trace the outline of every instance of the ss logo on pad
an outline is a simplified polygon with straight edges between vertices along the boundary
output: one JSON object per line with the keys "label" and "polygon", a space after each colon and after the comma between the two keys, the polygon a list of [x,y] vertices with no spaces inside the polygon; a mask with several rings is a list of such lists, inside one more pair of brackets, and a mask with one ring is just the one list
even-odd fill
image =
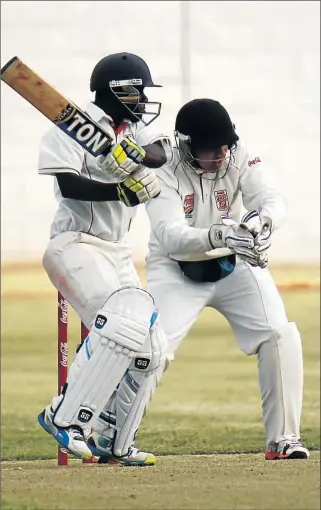
{"label": "ss logo on pad", "polygon": [[107,322],[107,318],[101,315],[98,315],[95,322],[95,327],[98,329],[102,329],[106,323]]}
{"label": "ss logo on pad", "polygon": [[150,361],[149,359],[145,358],[136,358],[135,361],[135,367],[139,369],[144,369],[148,368]]}
{"label": "ss logo on pad", "polygon": [[80,409],[80,410],[78,414],[78,420],[82,422],[82,423],[86,423],[89,422],[93,415],[92,411],[89,409]]}

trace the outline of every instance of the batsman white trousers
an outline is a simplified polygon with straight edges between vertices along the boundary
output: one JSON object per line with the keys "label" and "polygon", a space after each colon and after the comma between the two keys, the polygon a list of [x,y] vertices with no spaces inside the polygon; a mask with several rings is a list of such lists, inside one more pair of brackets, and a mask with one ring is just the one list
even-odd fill
{"label": "batsman white trousers", "polygon": [[[301,436],[299,431],[302,407],[303,369],[301,339],[295,324],[288,321],[283,303],[272,277],[267,269],[254,268],[238,258],[233,273],[216,283],[195,283],[184,276],[176,262],[161,256],[150,254],[147,259],[147,289],[151,294],[160,313],[161,324],[168,340],[168,358],[173,361],[175,351],[203,309],[209,307],[218,310],[229,322],[241,350],[247,355],[258,354],[259,380],[262,397],[262,412],[265,425],[267,445],[273,445],[285,439],[296,440]],[[213,340],[215,343],[215,321],[213,327]]]}
{"label": "batsman white trousers", "polygon": [[118,242],[109,242],[81,232],[66,232],[56,236],[50,241],[43,257],[43,265],[52,283],[62,294],[67,301],[77,313],[87,328],[91,329],[96,315],[105,303],[110,294],[122,287],[131,285],[140,286],[138,275],[132,261],[131,252],[127,244]]}
{"label": "batsman white trousers", "polygon": [[[103,346],[101,352],[106,353],[106,338],[103,344],[99,335],[101,328],[96,319],[98,311],[105,312],[100,317],[106,321],[102,324],[110,327],[114,337],[108,337],[108,347],[110,355],[104,361],[101,355],[95,358],[96,350],[88,356],[82,354],[82,350],[77,354],[78,358],[71,366],[68,373],[68,380],[72,372],[73,381],[69,384],[65,399],[69,398],[68,405],[59,407],[55,419],[59,416],[61,426],[73,423],[81,426],[78,413],[84,400],[88,398],[89,408],[97,413],[94,419],[100,415],[104,390],[102,382],[106,381],[106,403],[118,386],[116,401],[116,419],[117,437],[113,445],[115,454],[125,455],[134,438],[147,404],[158,382],[158,371],[162,372],[165,363],[167,342],[158,320],[150,327],[152,317],[157,315],[152,297],[146,292],[136,288],[140,287],[138,275],[132,261],[130,250],[126,243],[105,241],[84,233],[66,232],[57,236],[50,241],[43,258],[43,264],[51,281],[77,313],[91,333],[89,348]],[[94,374],[85,372],[86,364],[94,359],[97,367],[97,374],[102,377],[97,388]],[[117,361],[121,373],[118,381],[115,366]],[[103,373],[102,362],[109,363],[107,372]],[[140,368],[135,362],[143,360],[147,364]],[[84,383],[86,377],[90,379],[88,392]],[[123,297],[114,297],[121,288]],[[107,376],[111,374],[112,383],[108,383]],[[75,386],[78,379],[81,383],[79,387]],[[134,353],[138,354],[132,363]],[[115,355],[110,363],[113,350]],[[122,310],[125,316],[119,316]],[[144,358],[138,358],[141,352]],[[85,389],[81,394],[79,389]],[[132,307],[129,299],[133,300]]]}

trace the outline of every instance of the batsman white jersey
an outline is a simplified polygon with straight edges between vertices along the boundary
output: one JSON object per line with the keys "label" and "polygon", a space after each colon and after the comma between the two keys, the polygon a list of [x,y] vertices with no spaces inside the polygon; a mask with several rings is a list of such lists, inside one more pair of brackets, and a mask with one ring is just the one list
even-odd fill
{"label": "batsman white jersey", "polygon": [[[231,164],[227,172],[227,161],[224,161],[218,175],[214,173],[198,173],[188,165],[182,163],[178,149],[174,148],[172,161],[163,167],[158,173],[162,188],[161,196],[145,205],[151,224],[151,232],[147,262],[147,289],[153,296],[160,313],[163,328],[168,338],[169,359],[174,359],[174,354],[181,341],[186,335],[204,307],[214,308],[225,316],[233,330],[240,348],[247,354],[257,354],[259,361],[259,374],[267,439],[267,444],[275,444],[286,438],[298,439],[302,399],[302,356],[300,335],[295,324],[288,322],[283,303],[268,269],[253,267],[237,257],[234,271],[228,260],[224,259],[229,269],[228,275],[214,282],[210,279],[196,282],[186,275],[199,276],[205,261],[211,257],[206,252],[220,253],[220,249],[213,250],[209,238],[209,229],[212,225],[221,223],[221,215],[228,215],[239,224],[243,205],[248,211],[253,209],[272,220],[272,230],[278,228],[287,217],[285,200],[272,183],[268,172],[257,155],[251,155],[240,142],[231,158]],[[215,343],[215,322],[213,328],[213,340]]]}
{"label": "batsman white jersey", "polygon": [[[132,221],[136,213],[136,209],[127,207],[122,202],[88,202],[63,198],[55,178],[55,194],[59,207],[51,227],[51,238],[65,231],[82,232],[109,242],[120,242],[128,232]],[[84,177],[105,183],[117,182],[114,178],[100,168],[95,157],[90,154],[63,132],[54,127],[42,137],[40,148],[38,170],[39,174],[53,175],[66,172],[80,175]],[[141,122],[136,124],[129,121],[125,123],[115,132],[110,123],[112,119],[102,110],[93,103],[89,103],[85,111],[114,139],[115,143],[120,143],[124,137],[131,135],[140,146],[148,145],[158,140],[166,138],[167,135],[155,134],[151,126],[146,126]]]}

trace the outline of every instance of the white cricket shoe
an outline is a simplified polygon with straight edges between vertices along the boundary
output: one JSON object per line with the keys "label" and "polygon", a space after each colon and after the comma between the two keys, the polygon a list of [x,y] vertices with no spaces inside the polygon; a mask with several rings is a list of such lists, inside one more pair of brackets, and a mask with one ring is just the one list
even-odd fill
{"label": "white cricket shoe", "polygon": [[101,456],[98,460],[98,464],[102,464],[109,463],[109,464],[116,463],[126,466],[151,466],[156,464],[156,457],[152,453],[144,452],[132,446],[126,455],[120,457],[113,455],[107,457]]}
{"label": "white cricket shoe", "polygon": [[127,454],[123,456],[119,457],[112,454],[110,448],[106,448],[107,444],[105,439],[97,433],[93,433],[93,434],[88,440],[88,447],[90,448],[91,452],[94,457],[98,457],[98,464],[120,464],[126,466],[148,466],[155,465],[156,461],[156,457],[151,453],[145,452],[138,449],[132,445],[129,449]]}
{"label": "white cricket shoe", "polygon": [[303,446],[299,441],[294,441],[284,440],[274,446],[270,446],[265,452],[265,459],[268,460],[294,459],[308,459],[309,455],[308,449]]}
{"label": "white cricket shoe", "polygon": [[52,420],[53,412],[49,404],[38,416],[38,421],[42,428],[47,432],[58,442],[59,446],[66,449],[71,454],[78,458],[86,460],[92,458],[92,453],[87,445],[82,431],[80,428],[76,427],[61,428],[54,425]]}

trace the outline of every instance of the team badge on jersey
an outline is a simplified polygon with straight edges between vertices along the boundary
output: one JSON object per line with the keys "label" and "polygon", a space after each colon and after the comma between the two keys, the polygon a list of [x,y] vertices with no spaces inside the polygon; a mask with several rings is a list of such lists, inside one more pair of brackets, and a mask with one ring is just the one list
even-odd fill
{"label": "team badge on jersey", "polygon": [[192,218],[193,213],[194,209],[194,194],[188,194],[190,195],[185,195],[183,206],[185,215],[185,218]]}
{"label": "team badge on jersey", "polygon": [[220,211],[227,211],[229,208],[229,203],[227,191],[228,190],[224,189],[222,190],[218,190],[214,191],[217,209]]}

